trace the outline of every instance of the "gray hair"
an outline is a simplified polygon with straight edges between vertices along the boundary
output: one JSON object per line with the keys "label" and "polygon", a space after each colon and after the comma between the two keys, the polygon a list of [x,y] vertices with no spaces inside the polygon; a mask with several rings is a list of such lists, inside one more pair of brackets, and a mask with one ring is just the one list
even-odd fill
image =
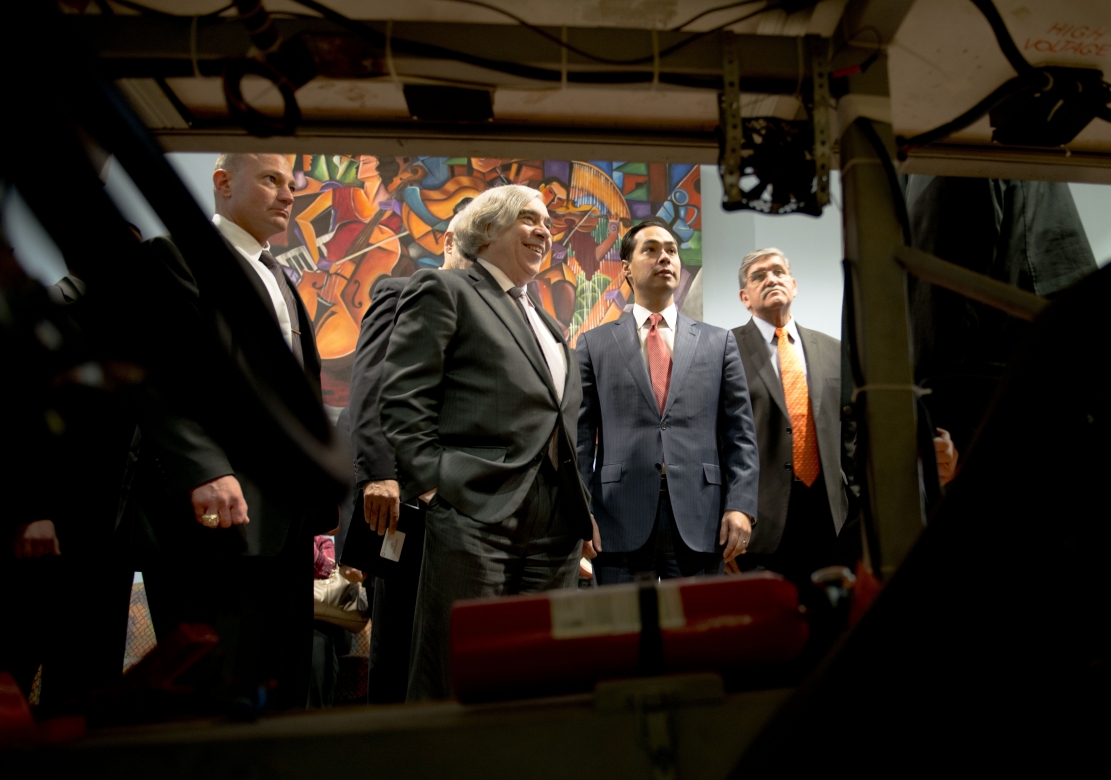
{"label": "gray hair", "polygon": [[[464,270],[472,265],[473,261],[463,258],[455,248],[455,232],[463,210],[452,217],[445,232],[445,245],[443,269],[455,269]],[[452,243],[452,247],[449,253],[447,244],[449,236]]]}
{"label": "gray hair", "polygon": [[766,257],[773,256],[778,256],[782,258],[789,273],[790,270],[790,261],[780,249],[773,247],[757,249],[745,255],[741,262],[738,273],[739,284],[742,289],[746,286],[749,270],[756,263]]}
{"label": "gray hair", "polygon": [[513,224],[526,204],[541,196],[540,191],[521,185],[506,185],[487,190],[481,193],[456,215],[454,235],[455,251],[466,259],[475,262],[481,249]]}

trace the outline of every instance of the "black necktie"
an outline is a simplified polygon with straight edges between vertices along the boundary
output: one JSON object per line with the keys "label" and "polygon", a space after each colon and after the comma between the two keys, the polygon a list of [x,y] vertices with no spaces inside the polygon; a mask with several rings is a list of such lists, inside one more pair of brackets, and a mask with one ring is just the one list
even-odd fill
{"label": "black necktie", "polygon": [[294,295],[287,278],[281,266],[269,252],[264,250],[261,254],[259,259],[275,277],[285,303],[290,321],[292,334],[291,343],[291,350],[299,365],[303,367],[304,363],[300,332],[298,312]]}

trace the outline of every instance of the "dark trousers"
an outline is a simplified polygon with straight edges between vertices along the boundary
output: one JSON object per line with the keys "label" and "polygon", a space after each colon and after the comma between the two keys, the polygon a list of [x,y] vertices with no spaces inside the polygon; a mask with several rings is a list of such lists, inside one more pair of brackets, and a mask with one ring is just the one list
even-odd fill
{"label": "dark trousers", "polygon": [[400,560],[387,577],[375,577],[371,624],[371,641],[367,684],[368,700],[372,703],[392,703],[405,701],[408,682],[413,630],[424,543],[424,526],[423,511],[403,506],[401,511],[407,515],[405,524],[408,529]]}
{"label": "dark trousers", "polygon": [[308,707],[313,708],[331,707],[334,703],[339,677],[340,664],[339,657],[350,653],[352,641],[350,632],[345,628],[321,621],[314,621],[311,669],[308,692]]}
{"label": "dark trousers", "polygon": [[792,483],[787,516],[782,538],[776,552],[769,554],[744,554],[735,559],[742,572],[760,568],[780,573],[795,582],[808,582],[811,574],[817,569],[842,562],[845,553],[838,544],[838,538],[833,521],[823,476],[819,476],[809,488],[797,478]]}
{"label": "dark trousers", "polygon": [[718,550],[709,553],[694,551],[685,544],[676,525],[665,478],[661,488],[654,528],[646,543],[640,549],[630,552],[602,552],[592,561],[596,583],[600,585],[632,582],[647,576],[663,579],[720,574],[723,568],[722,552]]}
{"label": "dark trousers", "polygon": [[483,522],[460,513],[436,495],[427,510],[424,555],[418,590],[409,685],[406,699],[410,701],[449,698],[452,692],[450,673],[450,616],[455,600],[535,592],[576,586],[582,542],[572,531],[561,502],[558,475],[545,458],[527,495],[515,512],[500,523]]}
{"label": "dark trousers", "polygon": [[237,696],[255,700],[261,690],[270,709],[301,709],[306,706],[312,662],[313,628],[313,537],[305,533],[291,536],[277,556],[209,557],[163,557],[155,564],[144,568],[144,582],[157,637],[162,641],[179,623],[198,623],[213,626],[220,638],[219,646],[185,675],[183,681],[222,695]]}
{"label": "dark trousers", "polygon": [[43,666],[39,703],[52,708],[71,702],[80,703],[90,692],[102,689],[121,678],[133,571],[123,560],[105,549],[94,555],[81,555],[73,542],[68,549],[62,541],[63,556],[34,559],[13,559],[10,547],[2,552],[10,557],[0,569],[0,625],[5,633],[0,645],[0,669],[11,673],[25,697],[29,694],[36,671]]}

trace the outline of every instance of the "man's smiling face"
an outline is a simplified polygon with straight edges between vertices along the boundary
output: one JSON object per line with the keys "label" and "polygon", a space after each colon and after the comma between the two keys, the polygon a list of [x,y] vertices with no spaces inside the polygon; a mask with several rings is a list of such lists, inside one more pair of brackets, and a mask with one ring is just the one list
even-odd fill
{"label": "man's smiling face", "polygon": [[522,208],[513,224],[496,237],[481,250],[482,257],[500,268],[516,285],[521,286],[533,279],[540,270],[541,263],[550,250],[552,245],[551,220],[541,198],[535,198]]}

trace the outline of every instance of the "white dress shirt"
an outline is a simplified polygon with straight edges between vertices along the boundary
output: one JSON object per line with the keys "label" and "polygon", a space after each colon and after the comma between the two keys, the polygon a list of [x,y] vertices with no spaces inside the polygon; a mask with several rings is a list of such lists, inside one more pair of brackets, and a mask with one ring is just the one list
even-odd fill
{"label": "white dress shirt", "polygon": [[263,246],[245,230],[233,222],[218,214],[213,216],[212,221],[221,233],[240,253],[259,277],[269,294],[283,337],[292,350],[293,336],[289,312],[277,280],[272,273],[260,260],[261,253],[269,248],[269,244]]}
{"label": "white dress shirt", "polygon": [[[754,315],[753,320],[760,331],[768,350],[772,365],[777,377],[781,376],[780,371],[778,347],[778,341],[775,335],[776,326]],[[794,348],[808,381],[808,369],[804,349],[793,316],[784,327],[788,335],[790,343]]]}
{"label": "white dress shirt", "polygon": [[[567,356],[561,344],[547,326],[543,323],[528,295],[522,299],[527,307],[529,323],[539,342],[557,391],[557,397],[562,400],[567,371]],[[502,270],[480,257],[477,261],[492,275],[497,283],[507,294],[510,289],[516,286]]]}
{"label": "white dress shirt", "polygon": [[[663,320],[658,327],[658,332],[670,355],[674,356],[674,347],[675,331],[677,320],[677,306],[673,304],[659,313],[663,316]],[[653,312],[634,302],[632,313],[637,325],[637,330],[642,354],[646,367],[648,366],[647,337],[651,327],[649,318]]]}

